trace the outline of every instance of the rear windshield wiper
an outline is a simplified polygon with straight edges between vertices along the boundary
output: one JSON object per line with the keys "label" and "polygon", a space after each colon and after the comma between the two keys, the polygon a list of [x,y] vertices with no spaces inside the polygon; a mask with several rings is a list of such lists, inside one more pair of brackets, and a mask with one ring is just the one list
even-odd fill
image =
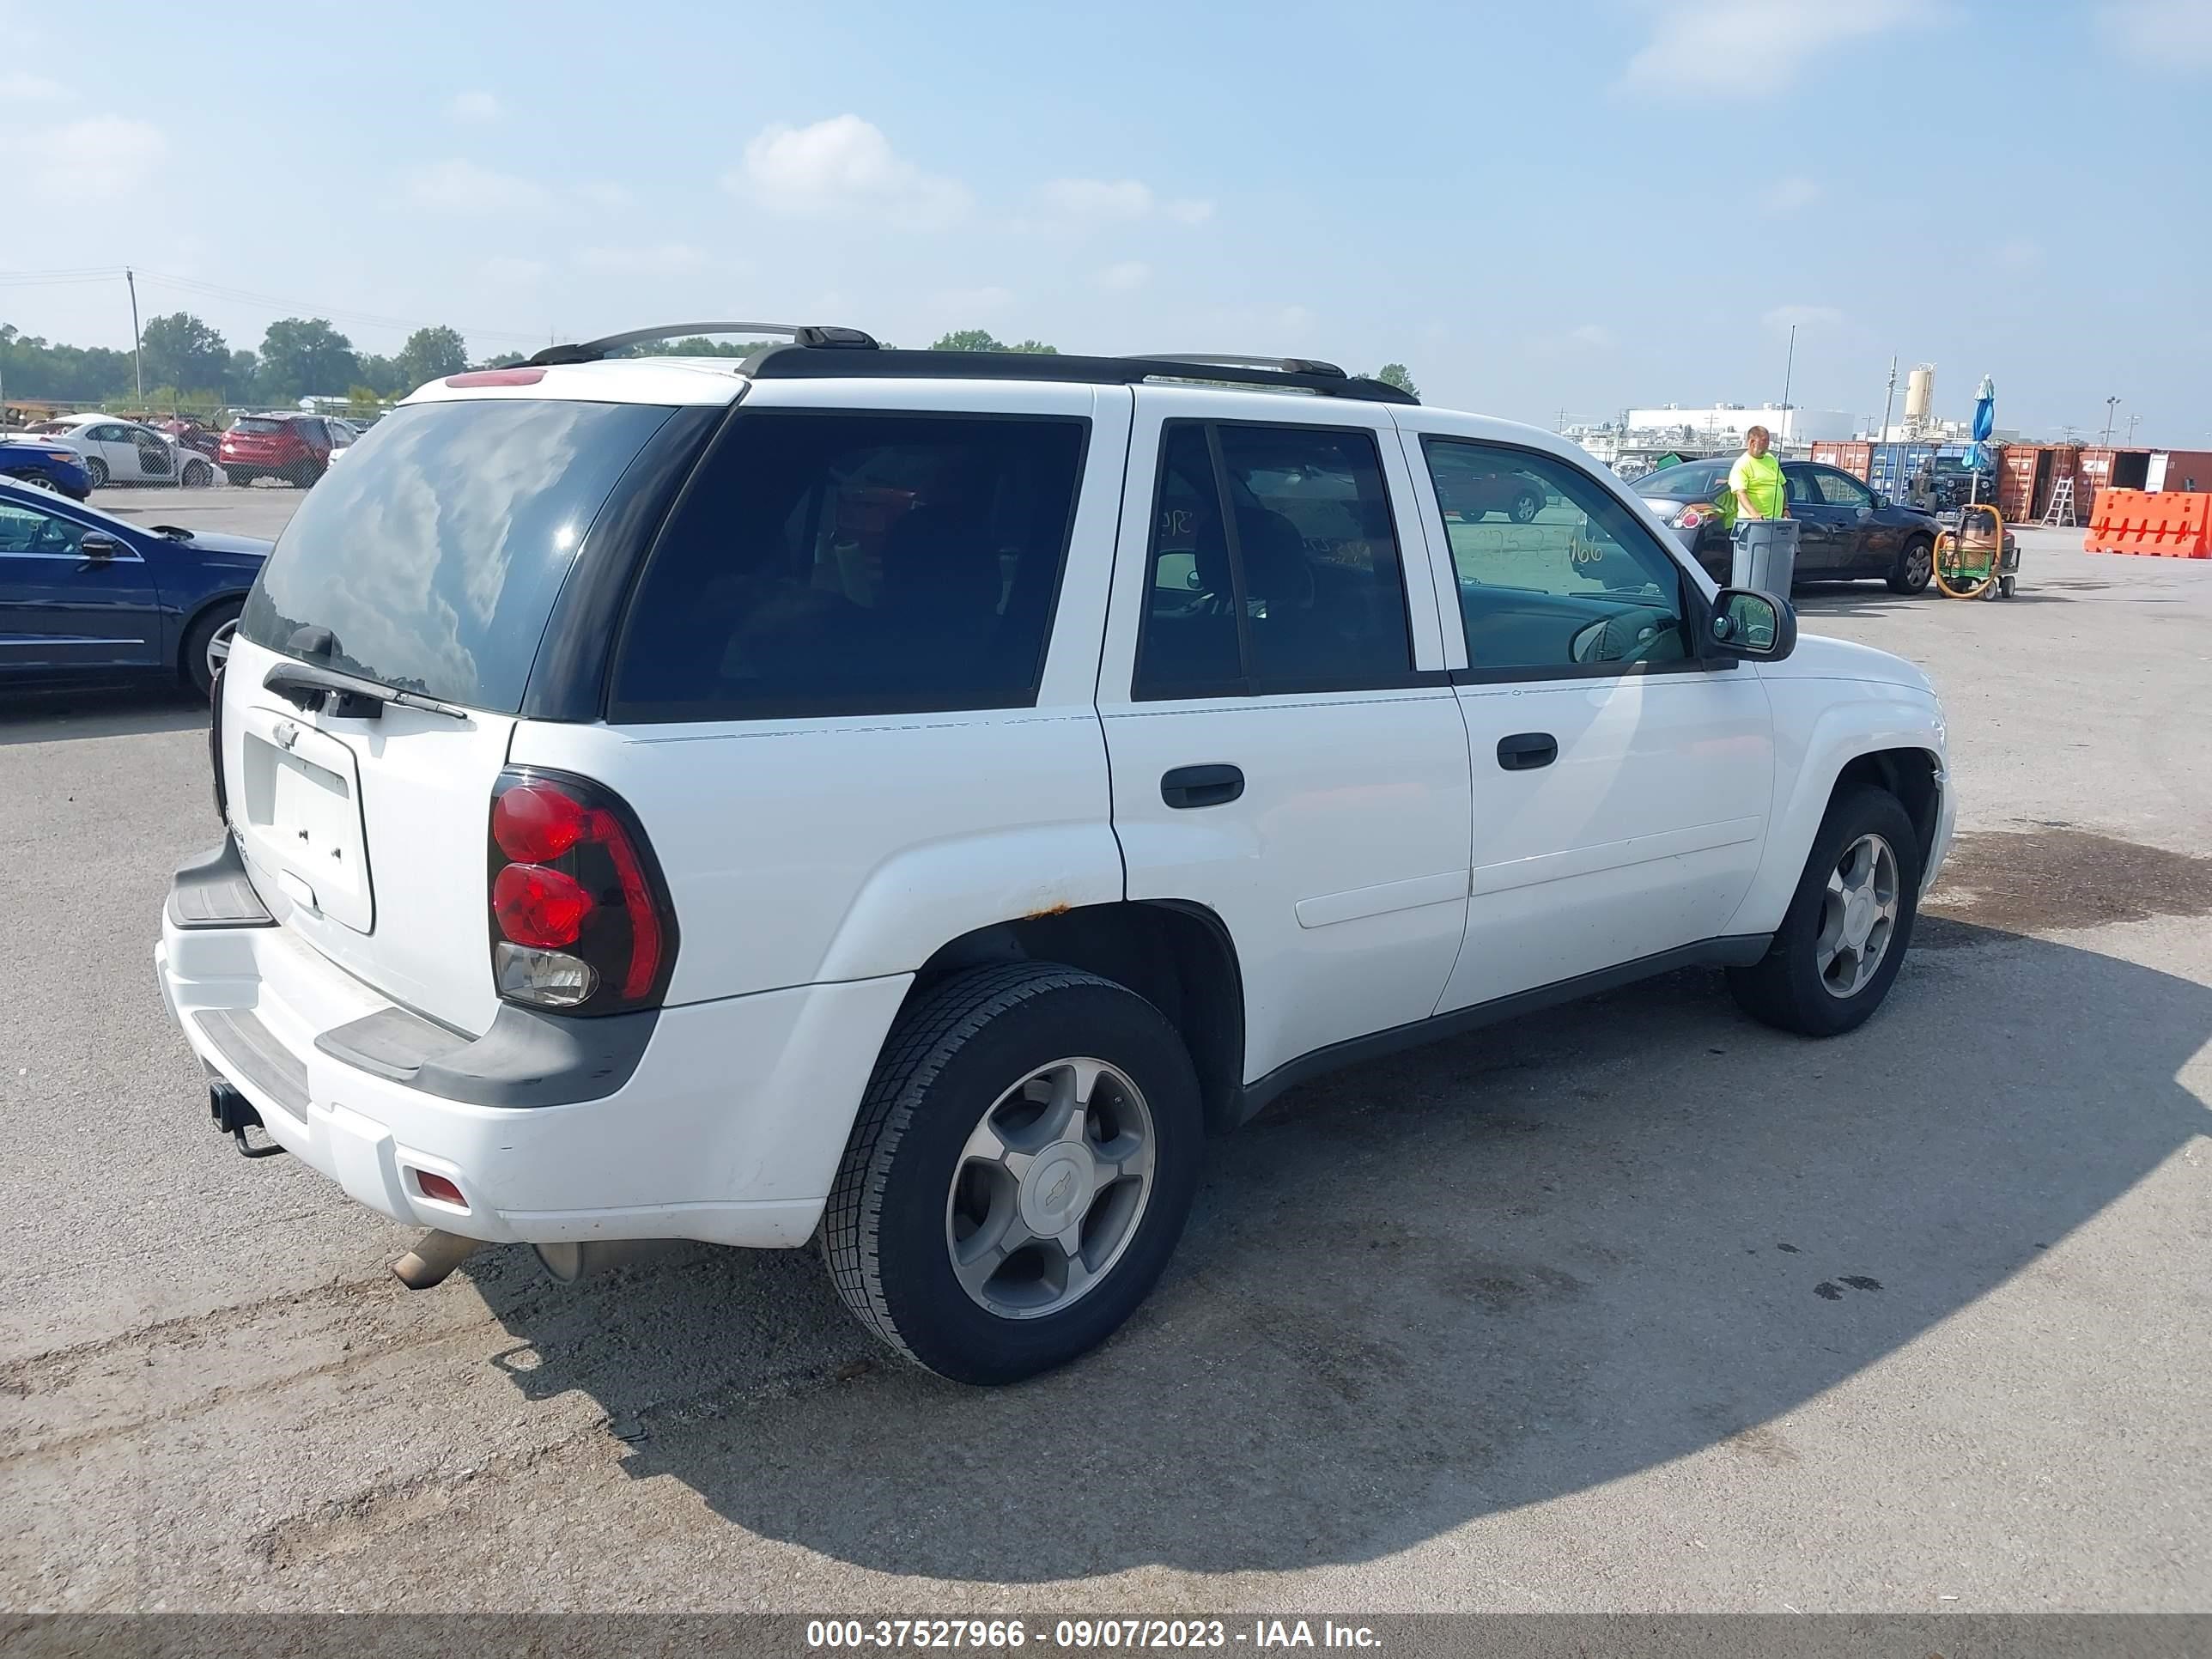
{"label": "rear windshield wiper", "polygon": [[469,711],[459,707],[318,665],[286,659],[273,665],[264,678],[264,687],[284,696],[304,711],[319,705],[325,713],[346,718],[379,719],[387,703],[422,710],[465,722],[472,719]]}

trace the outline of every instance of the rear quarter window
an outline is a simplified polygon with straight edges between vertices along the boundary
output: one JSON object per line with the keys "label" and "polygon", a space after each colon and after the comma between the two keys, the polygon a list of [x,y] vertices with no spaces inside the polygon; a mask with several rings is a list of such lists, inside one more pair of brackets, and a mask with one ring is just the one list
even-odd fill
{"label": "rear quarter window", "polygon": [[769,718],[1024,706],[1035,702],[1073,517],[1089,423],[1080,419],[762,410],[738,412],[691,483],[658,542],[630,611],[615,672],[610,719],[647,722]]}

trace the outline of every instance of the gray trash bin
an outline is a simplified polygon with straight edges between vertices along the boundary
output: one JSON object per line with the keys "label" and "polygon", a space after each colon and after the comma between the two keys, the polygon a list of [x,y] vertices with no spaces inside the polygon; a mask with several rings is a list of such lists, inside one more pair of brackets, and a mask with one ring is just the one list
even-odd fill
{"label": "gray trash bin", "polygon": [[1786,599],[1790,594],[1799,542],[1799,525],[1795,520],[1740,520],[1736,523],[1730,586]]}

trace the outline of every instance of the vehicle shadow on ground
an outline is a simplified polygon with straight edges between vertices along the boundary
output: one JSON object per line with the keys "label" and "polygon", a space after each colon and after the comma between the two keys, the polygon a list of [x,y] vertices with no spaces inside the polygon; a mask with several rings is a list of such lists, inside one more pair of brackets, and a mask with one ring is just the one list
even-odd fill
{"label": "vehicle shadow on ground", "polygon": [[207,700],[179,687],[141,683],[51,690],[0,691],[0,746],[96,738],[206,729],[210,720]]}
{"label": "vehicle shadow on ground", "polygon": [[1784,1038],[1737,1016],[1714,975],[1691,972],[1313,1084],[1214,1148],[1202,1197],[1173,1267],[1147,1307],[1103,1350],[1057,1374],[1006,1391],[967,1390],[912,1370],[860,1336],[820,1357],[837,1306],[813,1255],[698,1251],[568,1303],[501,1279],[479,1288],[533,1355],[514,1381],[532,1399],[582,1389],[606,1409],[633,1478],[674,1477],[747,1531],[881,1571],[975,1581],[1051,1581],[1154,1564],[1212,1573],[1365,1561],[1489,1514],[1540,1502],[1711,1449],[1759,1464],[1798,1462],[1781,1418],[1996,1291],[2212,1124],[2176,1073],[2212,1036],[2212,988],[2084,950],[1932,915],[1889,1006],[1862,1032],[1827,1044]]}

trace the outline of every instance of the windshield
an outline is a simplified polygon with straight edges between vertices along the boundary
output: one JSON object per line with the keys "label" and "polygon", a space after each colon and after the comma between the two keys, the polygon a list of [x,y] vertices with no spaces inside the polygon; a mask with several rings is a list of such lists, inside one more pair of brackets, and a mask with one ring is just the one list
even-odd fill
{"label": "windshield", "polygon": [[327,629],[335,640],[329,666],[467,707],[514,713],[555,599],[595,516],[624,470],[672,412],[665,406],[495,398],[418,404],[398,410],[355,443],[348,465],[319,480],[289,523],[250,595],[239,626],[244,638],[283,652],[301,628]]}

